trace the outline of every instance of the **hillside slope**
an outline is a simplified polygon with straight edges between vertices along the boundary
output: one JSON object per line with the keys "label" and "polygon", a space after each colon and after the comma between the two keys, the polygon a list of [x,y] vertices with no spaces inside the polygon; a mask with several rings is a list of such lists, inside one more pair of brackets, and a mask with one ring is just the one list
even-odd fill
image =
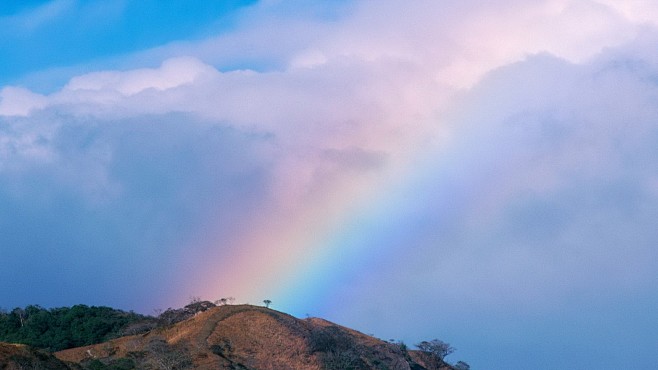
{"label": "hillside slope", "polygon": [[60,370],[68,370],[78,367],[74,366],[70,367],[66,364],[45,351],[37,350],[25,345],[16,344],[0,343],[0,369],[12,370],[35,369]]}
{"label": "hillside slope", "polygon": [[144,334],[119,338],[105,343],[61,351],[54,354],[61,360],[88,366],[94,361],[98,366],[109,364],[123,368],[160,369],[253,369],[264,370],[379,369],[420,370],[425,369],[451,369],[446,364],[432,364],[420,354],[405,350],[398,345],[389,343],[321,319],[314,318],[302,320],[283,313],[266,308],[247,305],[226,305],[210,309],[182,322]]}

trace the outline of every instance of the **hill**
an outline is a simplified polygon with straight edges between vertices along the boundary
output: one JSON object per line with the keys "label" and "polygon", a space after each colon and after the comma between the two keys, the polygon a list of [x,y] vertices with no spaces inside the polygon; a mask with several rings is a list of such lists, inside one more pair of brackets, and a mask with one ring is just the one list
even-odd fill
{"label": "hill", "polygon": [[388,369],[411,370],[435,369],[446,370],[453,368],[425,352],[407,351],[405,346],[386,342],[351,329],[317,318],[301,319],[267,308],[248,305],[225,305],[209,308],[183,321],[154,329],[146,333],[118,338],[103,343],[55,352],[57,359],[91,369],[223,369],[248,370],[257,369],[278,370],[293,369],[297,370],[346,369]]}
{"label": "hill", "polygon": [[62,370],[78,369],[75,365],[70,364],[66,364],[46,351],[34,349],[26,345],[16,344],[0,343],[0,369],[12,370],[35,369]]}
{"label": "hill", "polygon": [[135,334],[140,331],[148,331],[157,325],[155,318],[115,309],[108,307],[100,307],[81,305],[66,307],[46,309],[36,305],[30,305],[24,308],[16,308],[10,311],[0,310],[0,342],[7,342],[24,344],[49,351],[54,351],[102,342],[128,334]]}

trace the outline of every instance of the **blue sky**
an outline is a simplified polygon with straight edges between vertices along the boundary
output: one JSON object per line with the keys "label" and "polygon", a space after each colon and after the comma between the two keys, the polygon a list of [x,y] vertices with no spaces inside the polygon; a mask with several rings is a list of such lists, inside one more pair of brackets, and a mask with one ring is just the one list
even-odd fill
{"label": "blue sky", "polygon": [[650,0],[417,1],[371,0],[311,1],[51,1],[5,2],[0,9],[0,308],[39,304],[48,308],[76,304],[105,305],[143,312],[184,305],[192,295],[211,300],[233,295],[238,303],[272,300],[273,307],[299,316],[319,316],[385,339],[401,339],[410,344],[438,337],[459,349],[448,360],[465,360],[475,369],[654,369],[658,359],[658,231],[658,52],[658,7]]}
{"label": "blue sky", "polygon": [[0,14],[4,31],[0,40],[0,75],[2,84],[20,83],[21,79],[33,73],[55,68],[65,68],[76,67],[89,69],[89,63],[106,63],[114,57],[158,46],[181,39],[197,39],[231,27],[232,19],[241,8],[253,4],[255,0],[202,1],[198,2],[178,1],[131,1],[121,0],[99,1],[77,0],[61,0],[57,1],[8,1],[0,5]]}

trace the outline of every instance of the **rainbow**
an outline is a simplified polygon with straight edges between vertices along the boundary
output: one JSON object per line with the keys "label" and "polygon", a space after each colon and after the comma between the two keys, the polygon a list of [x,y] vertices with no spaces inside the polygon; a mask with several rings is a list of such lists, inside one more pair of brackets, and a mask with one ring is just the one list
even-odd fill
{"label": "rainbow", "polygon": [[[294,314],[300,315],[326,306],[333,293],[350,285],[350,276],[377,268],[381,260],[395,258],[396,254],[409,253],[409,246],[434,242],[437,233],[419,233],[419,228],[441,226],[425,224],[422,219],[430,216],[434,220],[449,217],[481,201],[476,192],[483,180],[473,167],[478,165],[479,151],[488,150],[485,138],[479,135],[468,135],[452,142],[445,141],[413,151],[401,151],[403,159],[397,162],[397,166],[383,175],[364,179],[343,178],[341,184],[323,198],[318,197],[305,206],[276,213],[265,211],[259,219],[249,225],[250,231],[241,234],[228,253],[220,254],[210,259],[223,261],[220,267],[208,268],[211,282],[201,294],[206,297],[231,296],[242,302],[257,304],[266,298],[275,301],[278,308]],[[443,209],[444,215],[428,214]]]}

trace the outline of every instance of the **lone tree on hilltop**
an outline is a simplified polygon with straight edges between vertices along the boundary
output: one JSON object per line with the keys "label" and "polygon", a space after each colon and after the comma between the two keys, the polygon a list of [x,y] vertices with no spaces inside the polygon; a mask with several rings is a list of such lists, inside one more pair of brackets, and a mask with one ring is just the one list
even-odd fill
{"label": "lone tree on hilltop", "polygon": [[423,341],[415,345],[420,349],[420,351],[427,353],[442,361],[443,361],[446,356],[454,352],[456,348],[454,348],[447,343],[437,339],[434,339],[430,341]]}
{"label": "lone tree on hilltop", "polygon": [[262,302],[265,304],[266,308],[269,308],[269,306],[272,302],[271,300],[267,299]]}

